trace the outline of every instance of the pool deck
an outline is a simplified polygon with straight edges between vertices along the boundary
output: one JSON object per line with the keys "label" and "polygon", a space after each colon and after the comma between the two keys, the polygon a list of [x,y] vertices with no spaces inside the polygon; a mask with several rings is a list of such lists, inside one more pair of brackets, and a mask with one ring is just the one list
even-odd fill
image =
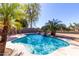
{"label": "pool deck", "polygon": [[[56,33],[57,36],[61,38],[64,38],[62,40],[66,41],[71,44],[69,46],[61,48],[53,52],[54,52],[45,56],[79,56],[79,41],[78,38],[79,38],[79,34],[64,34],[64,33],[62,34],[62,33]],[[29,46],[24,47],[23,45],[20,44],[18,45],[18,44],[13,44],[10,42],[11,39],[9,38],[7,44],[6,45],[7,48],[11,48],[12,50],[14,50],[14,53],[11,55],[14,56],[16,53],[19,53],[22,52],[23,54],[21,56],[34,56],[34,55],[30,53],[31,51],[30,49],[28,49],[29,48]],[[24,34],[17,34],[17,35],[14,35],[9,37],[17,37],[18,38],[25,36]],[[67,40],[66,38],[68,38]],[[18,51],[16,52],[16,51]],[[37,56],[35,55],[35,56]]]}
{"label": "pool deck", "polygon": [[65,38],[75,41],[79,42],[79,34],[73,34],[61,33],[56,33],[57,38],[58,37]]}

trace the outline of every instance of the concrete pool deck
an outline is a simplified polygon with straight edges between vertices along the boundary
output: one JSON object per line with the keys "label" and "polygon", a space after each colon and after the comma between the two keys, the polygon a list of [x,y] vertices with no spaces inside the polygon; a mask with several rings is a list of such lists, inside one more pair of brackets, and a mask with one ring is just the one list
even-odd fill
{"label": "concrete pool deck", "polygon": [[61,33],[56,33],[56,36],[64,37],[68,38],[66,37],[75,38],[79,38],[79,34],[73,34]]}
{"label": "concrete pool deck", "polygon": [[[62,40],[64,40],[68,42],[69,44],[70,42],[70,45],[66,47],[61,48],[55,51],[50,54],[46,55],[47,56],[79,56],[79,42],[77,41],[66,39],[63,38]],[[13,44],[9,41],[8,43],[7,41],[6,47],[9,48],[10,48],[15,51],[13,52],[12,56],[16,56],[14,55],[21,52],[24,53],[20,56],[34,56],[34,54],[31,54],[31,50],[28,48],[31,46],[26,46],[26,47],[20,44]],[[24,34],[18,34],[20,35],[15,35],[11,37],[15,37],[19,38],[25,36]],[[75,35],[73,34],[72,34],[68,36],[72,36],[76,37],[76,33]],[[69,34],[65,34],[63,35],[68,35]],[[77,36],[78,37],[79,37],[78,33]],[[60,34],[62,35],[64,34]],[[37,56],[38,56],[38,55],[37,54]]]}

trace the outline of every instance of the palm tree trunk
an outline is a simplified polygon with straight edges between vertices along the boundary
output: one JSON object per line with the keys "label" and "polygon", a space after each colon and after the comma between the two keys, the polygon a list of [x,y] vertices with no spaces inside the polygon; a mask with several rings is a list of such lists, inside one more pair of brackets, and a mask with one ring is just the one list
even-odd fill
{"label": "palm tree trunk", "polygon": [[2,32],[1,38],[2,36],[2,38],[0,42],[0,56],[3,56],[5,51],[5,49],[7,38],[8,29],[8,25],[7,25],[8,23],[5,18],[4,22],[4,26]]}
{"label": "palm tree trunk", "polygon": [[52,31],[51,34],[51,35],[56,36],[56,32]]}

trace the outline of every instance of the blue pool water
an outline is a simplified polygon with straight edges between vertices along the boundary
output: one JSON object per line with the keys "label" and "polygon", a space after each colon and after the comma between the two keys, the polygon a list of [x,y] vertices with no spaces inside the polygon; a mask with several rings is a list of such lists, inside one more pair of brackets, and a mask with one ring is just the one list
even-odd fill
{"label": "blue pool water", "polygon": [[21,43],[25,45],[26,44],[33,46],[31,47],[33,48],[31,53],[33,54],[44,55],[51,53],[56,50],[62,47],[65,47],[69,45],[70,44],[60,39],[54,37],[46,36],[35,34],[27,34],[27,35],[21,38],[19,38],[17,39],[12,41],[12,43]]}

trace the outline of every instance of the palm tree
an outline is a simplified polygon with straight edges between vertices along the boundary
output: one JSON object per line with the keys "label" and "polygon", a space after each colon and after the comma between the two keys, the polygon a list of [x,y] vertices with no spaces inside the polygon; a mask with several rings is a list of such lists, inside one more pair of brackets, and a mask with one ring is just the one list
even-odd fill
{"label": "palm tree", "polygon": [[[10,26],[11,26],[9,29],[8,34],[17,34],[18,32],[16,31],[23,29],[24,28],[22,23],[15,20],[11,20],[10,22]],[[22,20],[21,19],[21,21],[22,21]]]}
{"label": "palm tree", "polygon": [[47,25],[50,31],[51,31],[51,35],[55,36],[56,31],[59,29],[59,24],[61,24],[61,21],[57,21],[59,20],[52,18],[54,19],[50,21],[50,19],[47,24]]}
{"label": "palm tree", "polygon": [[26,17],[26,18],[28,21],[29,26],[30,24],[30,28],[32,28],[32,25],[35,24],[36,20],[37,21],[40,9],[40,5],[36,3],[32,3],[24,5],[26,6],[26,10],[25,11],[27,16]]}
{"label": "palm tree", "polygon": [[4,24],[1,37],[0,46],[0,55],[4,55],[5,48],[7,39],[8,31],[10,29],[11,25],[10,24],[11,20],[17,19],[17,17],[20,18],[20,16],[21,16],[25,13],[23,13],[21,8],[20,5],[21,4],[15,3],[11,3],[13,4],[7,3],[4,3],[0,4],[0,19],[3,20],[3,26]]}
{"label": "palm tree", "polygon": [[45,28],[43,29],[47,30],[51,31],[51,35],[55,36],[56,31],[60,28],[59,26],[61,23],[61,21],[57,21],[59,20],[53,18],[53,20],[49,20],[46,24],[46,25],[41,28]]}

